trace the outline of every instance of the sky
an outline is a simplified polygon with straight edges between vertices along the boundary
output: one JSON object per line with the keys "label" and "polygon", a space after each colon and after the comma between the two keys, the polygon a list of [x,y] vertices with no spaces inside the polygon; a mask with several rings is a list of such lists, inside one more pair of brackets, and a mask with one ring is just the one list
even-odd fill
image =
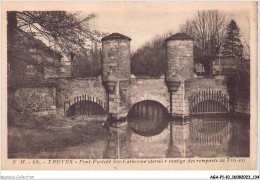
{"label": "sky", "polygon": [[96,13],[97,17],[89,23],[92,27],[104,32],[110,33],[117,32],[125,35],[131,38],[131,51],[133,52],[157,35],[161,35],[171,31],[177,33],[181,24],[185,23],[186,20],[192,18],[198,10],[216,9],[226,13],[228,17],[235,20],[240,28],[243,38],[249,38],[249,26],[250,22],[248,21],[252,16],[252,9],[257,3],[231,2],[94,2],[92,3],[88,2],[84,8],[83,13]]}
{"label": "sky", "polygon": [[176,33],[179,32],[180,25],[184,24],[188,19],[193,18],[196,13],[200,10],[218,10],[225,13],[229,19],[234,19],[237,23],[240,29],[242,43],[245,39],[249,41],[251,35],[249,32],[249,25],[257,24],[257,1],[253,2],[231,1],[232,2],[220,1],[215,2],[207,1],[196,2],[186,1],[118,1],[97,1],[73,2],[63,1],[62,3],[58,2],[44,2],[44,5],[40,5],[36,2],[30,2],[31,6],[24,4],[24,7],[20,10],[35,10],[36,6],[38,10],[55,10],[76,11],[80,11],[84,16],[94,12],[98,16],[90,22],[91,28],[99,30],[106,33],[111,33],[118,32],[131,38],[131,52],[134,52],[148,41],[152,40],[155,36],[164,34],[168,32],[172,32]]}

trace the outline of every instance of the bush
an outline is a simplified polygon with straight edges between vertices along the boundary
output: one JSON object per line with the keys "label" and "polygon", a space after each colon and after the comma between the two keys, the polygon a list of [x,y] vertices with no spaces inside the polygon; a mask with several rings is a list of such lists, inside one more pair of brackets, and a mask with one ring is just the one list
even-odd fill
{"label": "bush", "polygon": [[246,103],[250,101],[250,77],[249,73],[241,71],[240,71],[236,73],[237,74],[227,76],[225,82],[226,80],[226,84],[230,98],[230,104],[233,106],[231,107],[235,107],[238,101],[244,102]]}
{"label": "bush", "polygon": [[64,117],[62,117],[57,114],[50,115],[46,116],[38,116],[25,112],[21,112],[18,110],[12,107],[8,107],[8,117],[7,115],[8,123],[8,127],[15,127],[29,129],[45,129],[45,127],[50,126],[54,126],[58,127],[62,126],[65,122]]}
{"label": "bush", "polygon": [[134,75],[138,75],[149,76],[153,77],[160,76],[165,73],[167,55],[166,57],[166,44],[164,40],[173,34],[169,33],[162,36],[155,37],[151,42],[148,42],[134,53],[132,54],[131,61],[131,70]]}
{"label": "bush", "polygon": [[37,118],[37,117],[31,114],[24,113],[19,111],[16,109],[12,107],[8,107],[8,113],[7,117],[8,123],[8,127],[17,127],[30,128],[28,129],[35,128],[41,128],[40,122],[36,120]]}

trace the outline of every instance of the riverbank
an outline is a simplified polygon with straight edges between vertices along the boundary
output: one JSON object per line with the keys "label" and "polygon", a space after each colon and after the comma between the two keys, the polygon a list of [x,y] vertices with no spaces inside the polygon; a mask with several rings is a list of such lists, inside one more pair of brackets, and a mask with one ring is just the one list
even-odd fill
{"label": "riverbank", "polygon": [[103,120],[107,116],[97,117],[77,117],[72,119],[61,116],[57,114],[44,117],[39,117],[32,115],[21,113],[14,110],[9,110],[8,117],[8,158],[33,158],[35,154],[57,148],[64,148],[70,146],[74,146],[80,144],[91,144],[95,142],[109,138],[111,135],[110,133],[102,128]]}
{"label": "riverbank", "polygon": [[[10,127],[8,130],[8,158],[28,158],[32,157],[36,154],[44,151],[48,151],[52,149],[59,148],[64,148],[69,146],[73,146],[81,144],[91,144],[95,142],[109,138],[111,134],[103,129],[103,128],[93,123],[87,123],[85,124],[80,124],[76,125],[71,128],[57,130],[45,129],[30,129],[15,127]],[[26,157],[29,155],[31,157]]]}

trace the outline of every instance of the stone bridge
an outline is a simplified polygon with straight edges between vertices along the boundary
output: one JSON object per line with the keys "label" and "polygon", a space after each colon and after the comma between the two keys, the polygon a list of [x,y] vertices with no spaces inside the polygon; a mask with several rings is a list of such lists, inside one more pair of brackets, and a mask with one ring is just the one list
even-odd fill
{"label": "stone bridge", "polygon": [[160,103],[161,104],[170,112],[170,103],[169,98],[170,98],[167,86],[165,84],[165,80],[163,76],[158,79],[142,78],[131,78],[131,82],[126,91],[126,97],[125,101],[126,111],[125,113],[127,113],[133,105],[139,102],[147,100],[152,100]]}
{"label": "stone bridge", "polygon": [[[11,100],[19,107],[25,107],[21,110],[32,109],[38,112],[39,109],[43,111],[57,111],[63,114],[68,110],[69,106],[63,106],[70,101],[72,106],[75,102],[75,98],[85,96],[89,96],[93,98],[92,102],[97,103],[103,107],[107,107],[106,110],[118,117],[126,116],[133,105],[144,100],[151,100],[161,103],[171,115],[182,116],[188,116],[190,112],[189,106],[192,98],[202,90],[209,88],[213,90],[217,90],[222,92],[222,94],[227,95],[226,87],[223,84],[223,80],[200,78],[194,77],[193,41],[193,39],[182,33],[178,33],[170,37],[165,40],[167,49],[167,65],[165,74],[158,78],[144,77],[137,77],[131,74],[130,59],[130,38],[117,33],[114,33],[102,39],[102,51],[103,55],[102,62],[102,76],[89,78],[61,77],[57,77],[50,87],[43,88],[29,87],[33,90],[18,88],[12,90],[9,100]],[[42,95],[38,97],[37,94]]]}
{"label": "stone bridge", "polygon": [[200,78],[194,78],[193,39],[182,33],[178,33],[165,40],[167,45],[167,69],[165,74],[158,78],[142,77],[136,77],[131,73],[130,62],[130,43],[131,39],[123,35],[116,33],[114,33],[102,39],[103,60],[102,77],[77,79],[73,78],[59,79],[57,83],[57,107],[61,109],[65,101],[75,101],[75,97],[85,94],[89,95],[107,103],[108,107],[108,111],[118,117],[126,116],[133,105],[144,100],[152,100],[158,102],[164,106],[167,110],[170,113],[177,116],[188,116],[190,112],[189,107],[189,103],[194,95],[203,89],[211,88],[212,89],[221,91],[223,94],[227,94],[226,88],[221,80]]}

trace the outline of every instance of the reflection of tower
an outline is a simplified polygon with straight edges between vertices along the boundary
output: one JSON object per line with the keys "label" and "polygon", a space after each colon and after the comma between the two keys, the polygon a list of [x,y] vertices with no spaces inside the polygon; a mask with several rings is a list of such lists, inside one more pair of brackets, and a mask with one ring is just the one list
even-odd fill
{"label": "reflection of tower", "polygon": [[117,132],[113,131],[113,137],[108,140],[107,145],[104,151],[103,152],[103,159],[107,159],[114,158],[118,159],[123,158],[128,158],[129,156],[128,145],[129,147],[129,142],[127,142],[127,139],[129,135],[127,129],[121,129],[119,128],[115,131]]}
{"label": "reflection of tower", "polygon": [[105,159],[116,158],[117,154],[116,156],[116,149],[117,147],[115,142],[113,141],[115,140],[108,140],[107,145],[104,151],[103,152],[103,156],[102,154],[103,159]]}
{"label": "reflection of tower", "polygon": [[170,134],[168,148],[166,152],[166,158],[168,158],[181,157],[181,153],[180,151],[176,146],[173,141],[173,134],[172,130],[173,131],[172,127],[172,123],[170,123]]}
{"label": "reflection of tower", "polygon": [[182,157],[189,157],[193,156],[193,153],[191,149],[189,135],[190,137],[189,123],[181,124],[177,123],[173,123],[172,126],[174,131],[172,132],[173,142],[175,142],[175,145],[178,147]]}

